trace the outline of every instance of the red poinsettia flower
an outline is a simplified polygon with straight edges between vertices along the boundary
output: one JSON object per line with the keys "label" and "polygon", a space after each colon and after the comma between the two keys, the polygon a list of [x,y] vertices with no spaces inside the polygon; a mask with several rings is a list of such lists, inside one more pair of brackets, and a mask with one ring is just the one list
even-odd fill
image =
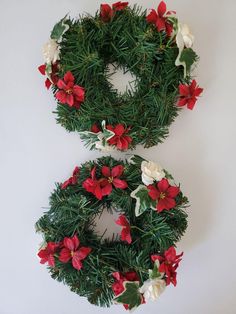
{"label": "red poinsettia flower", "polygon": [[[58,65],[59,64],[55,63],[53,64],[52,65],[52,72],[50,76],[50,80],[48,77],[45,81],[45,85],[48,90],[52,84],[56,85],[58,80],[57,71],[58,73]],[[40,66],[39,65],[38,69],[41,74],[45,76],[46,74],[46,64],[44,64]]]}
{"label": "red poinsettia flower", "polygon": [[124,241],[126,241],[129,245],[132,241],[131,234],[131,230],[129,222],[125,216],[126,215],[120,215],[118,219],[114,222],[117,224],[121,226],[122,226],[121,236],[121,240]]}
{"label": "red poinsettia flower", "polygon": [[183,257],[183,252],[177,256],[175,248],[173,246],[164,252],[164,256],[158,255],[152,255],[151,258],[154,263],[157,259],[160,263],[159,270],[159,272],[165,273],[166,277],[166,283],[168,286],[171,282],[176,287],[177,281],[176,277],[177,275],[176,269],[178,268],[182,255]]}
{"label": "red poinsettia flower", "polygon": [[187,105],[187,108],[191,110],[193,109],[197,100],[197,99],[203,91],[203,88],[200,88],[197,84],[196,80],[193,80],[190,85],[186,85],[182,84],[179,85],[179,91],[180,97],[178,102],[177,105],[181,107]]}
{"label": "red poinsettia flower", "polygon": [[112,7],[110,5],[106,4],[101,4],[100,11],[100,16],[103,22],[110,22],[116,11],[120,11],[124,9],[128,6],[128,2],[122,2],[120,1],[113,4]]}
{"label": "red poinsettia flower", "polygon": [[107,125],[106,128],[111,131],[115,133],[115,135],[107,141],[111,145],[115,145],[118,149],[122,150],[126,150],[129,148],[129,144],[132,142],[132,138],[126,134],[129,132],[130,128],[125,128],[124,125],[120,124],[118,124],[114,127],[111,125]]}
{"label": "red poinsettia flower", "polygon": [[[120,294],[125,290],[124,286],[124,282],[127,281],[132,282],[134,281],[139,282],[140,280],[136,272],[132,271],[124,273],[118,272],[116,272],[112,273],[112,275],[116,281],[112,284],[112,289],[115,295],[116,296]],[[127,304],[123,304],[123,305],[127,311],[129,307],[129,305]],[[143,297],[142,300],[142,304],[146,302],[145,301]]]}
{"label": "red poinsettia flower", "polygon": [[55,258],[54,256],[60,244],[52,242],[48,242],[46,247],[38,252],[38,256],[41,258],[40,263],[43,264],[48,263],[49,266],[54,267],[55,267]]}
{"label": "red poinsettia flower", "polygon": [[106,179],[105,179],[107,191],[108,195],[112,192],[112,186],[113,186],[120,189],[126,189],[128,186],[127,182],[123,180],[120,179],[120,176],[123,174],[124,170],[124,166],[120,165],[118,165],[110,169],[109,167],[105,166],[103,166],[101,171],[103,175]]}
{"label": "red poinsettia flower", "polygon": [[67,104],[71,107],[75,107],[75,108],[79,109],[81,104],[84,100],[85,96],[85,92],[84,88],[78,85],[75,85],[75,79],[73,75],[70,71],[69,71],[65,74],[63,79],[59,79],[57,83],[57,86],[60,90],[56,92],[55,97],[63,104]]}
{"label": "red poinsettia flower", "polygon": [[164,1],[161,1],[156,12],[153,8],[150,13],[146,18],[147,22],[150,23],[155,24],[156,27],[159,32],[164,31],[166,32],[167,36],[171,36],[171,34],[173,30],[173,26],[169,20],[168,19],[168,15],[172,15],[171,14],[176,12],[172,11],[165,11],[167,10],[166,5]]}
{"label": "red poinsettia flower", "polygon": [[154,200],[158,200],[156,208],[159,213],[165,209],[168,210],[175,207],[176,203],[175,198],[179,193],[180,191],[178,187],[174,186],[170,186],[168,180],[164,178],[155,185],[149,185],[148,187],[149,193],[148,193],[150,197]]}
{"label": "red poinsettia flower", "polygon": [[108,185],[107,184],[107,179],[103,178],[99,179],[96,178],[96,167],[94,167],[91,172],[91,178],[86,179],[82,184],[84,189],[88,192],[92,193],[97,199],[101,200],[103,196],[105,196],[110,194],[110,189]]}
{"label": "red poinsettia flower", "polygon": [[79,168],[77,167],[76,166],[71,177],[62,184],[61,185],[61,189],[65,189],[69,186],[72,185],[76,185],[78,178],[79,172]]}
{"label": "red poinsettia flower", "polygon": [[82,267],[82,260],[83,260],[90,254],[91,250],[91,248],[87,247],[78,247],[80,246],[80,242],[76,234],[74,236],[70,238],[66,237],[64,238],[63,243],[63,247],[61,251],[59,256],[59,260],[64,263],[68,263],[71,259],[72,263],[72,264],[75,269],[80,270]]}

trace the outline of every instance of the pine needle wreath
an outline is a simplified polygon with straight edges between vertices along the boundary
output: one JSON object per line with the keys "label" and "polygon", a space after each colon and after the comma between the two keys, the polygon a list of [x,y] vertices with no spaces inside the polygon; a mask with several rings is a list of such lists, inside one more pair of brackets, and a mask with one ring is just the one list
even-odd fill
{"label": "pine needle wreath", "polygon": [[[111,157],[104,157],[84,163],[80,168],[76,167],[71,177],[62,184],[58,184],[50,199],[50,208],[39,220],[36,224],[37,231],[43,234],[44,243],[38,254],[41,259],[41,263],[47,263],[51,277],[69,286],[71,290],[81,296],[87,297],[88,301],[99,306],[110,306],[113,302],[123,304],[126,309],[132,309],[151,299],[156,299],[170,283],[176,286],[176,270],[181,259],[182,254],[177,255],[174,247],[185,231],[187,226],[187,215],[185,210],[188,205],[188,201],[169,173],[158,165],[137,156],[133,156],[127,161],[116,160]],[[120,226],[121,234],[107,240],[95,232],[95,218],[105,210],[118,212],[119,218],[113,222]]]}
{"label": "pine needle wreath", "polygon": [[[48,89],[51,85],[55,97],[58,103],[56,113],[58,122],[69,131],[77,131],[86,145],[93,149],[108,150],[115,149],[124,150],[136,148],[137,143],[149,148],[161,142],[167,137],[169,127],[179,113],[179,107],[186,105],[191,110],[194,106],[196,101],[202,90],[191,77],[191,70],[194,63],[198,60],[198,55],[192,50],[193,38],[187,25],[179,23],[174,11],[167,11],[164,1],[159,4],[157,11],[153,9],[149,14],[136,5],[131,8],[127,2],[117,2],[111,6],[104,3],[94,16],[86,15],[75,20],[65,17],[55,25],[51,33],[49,42],[45,45],[43,50],[45,62],[39,69],[42,74],[48,76],[45,83]],[[123,95],[117,91],[109,81],[111,75],[108,69],[109,64],[113,64],[116,69],[120,68],[125,72],[130,71],[134,78],[134,88],[129,87]]]}

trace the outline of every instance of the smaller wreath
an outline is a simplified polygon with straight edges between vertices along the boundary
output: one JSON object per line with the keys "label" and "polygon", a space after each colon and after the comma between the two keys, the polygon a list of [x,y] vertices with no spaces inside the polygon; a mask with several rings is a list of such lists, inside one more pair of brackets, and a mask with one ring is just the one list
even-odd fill
{"label": "smaller wreath", "polygon": [[[102,4],[100,10],[94,16],[86,15],[76,20],[65,17],[55,25],[51,33],[50,40],[44,45],[43,52],[45,63],[39,67],[40,72],[47,77],[45,84],[48,89],[51,85],[58,104],[56,113],[58,122],[69,131],[77,131],[90,149],[97,149],[105,151],[116,149],[123,151],[129,149],[133,149],[139,144],[150,147],[162,142],[168,135],[168,128],[178,114],[179,108],[186,105],[189,109],[193,109],[198,96],[202,93],[202,88],[198,87],[196,81],[191,78],[191,70],[198,57],[192,48],[194,38],[187,25],[179,22],[174,11],[167,11],[166,4],[162,1],[156,10],[152,9],[149,14],[136,5],[132,8],[125,2],[117,2],[112,5]],[[129,71],[135,78],[133,84],[135,88],[127,89],[124,94],[119,93],[109,81],[111,75],[108,70],[110,64],[115,65],[115,71],[120,68],[124,72]]]}
{"label": "smaller wreath", "polygon": [[[123,304],[126,309],[132,309],[148,301],[157,299],[169,284],[176,286],[176,271],[182,258],[183,253],[177,255],[175,246],[187,228],[187,215],[185,210],[188,205],[188,201],[167,171],[157,164],[145,160],[138,156],[133,156],[127,161],[116,160],[111,157],[102,157],[97,160],[84,163],[80,168],[76,167],[71,177],[62,184],[58,184],[50,199],[50,209],[39,220],[36,224],[37,231],[43,234],[44,242],[38,254],[43,264],[47,263],[51,277],[69,286],[72,291],[87,298],[90,303],[102,306],[110,306],[113,302]],[[113,222],[121,227],[121,235],[113,235],[113,239],[104,239],[104,235],[99,235],[95,229],[96,225],[95,220],[104,210],[115,211],[119,217]]]}

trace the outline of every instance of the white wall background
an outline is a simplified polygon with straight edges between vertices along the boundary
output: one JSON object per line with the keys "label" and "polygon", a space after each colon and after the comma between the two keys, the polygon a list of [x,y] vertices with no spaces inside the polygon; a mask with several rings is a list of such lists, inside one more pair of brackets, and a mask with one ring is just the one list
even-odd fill
{"label": "white wall background", "polygon": [[[68,288],[50,278],[45,266],[39,264],[36,254],[41,237],[35,234],[34,223],[42,214],[48,203],[48,197],[56,181],[62,181],[68,177],[75,165],[101,155],[85,149],[76,134],[69,134],[60,126],[56,124],[52,112],[56,106],[51,93],[44,88],[43,77],[37,72],[37,66],[42,63],[41,46],[47,40],[50,30],[57,21],[68,12],[75,16],[82,12],[94,13],[101,3],[96,0],[20,0],[0,0],[0,58],[1,62],[0,71],[0,189],[1,193],[0,240],[0,314],[34,314],[121,313],[123,308],[115,305],[110,309],[104,309],[92,306],[86,300],[70,292]],[[170,129],[170,136],[162,145],[146,150],[140,148],[136,151],[143,156],[159,162],[170,171],[182,184],[184,192],[188,195],[192,205],[189,211],[189,228],[178,249],[186,252],[179,270],[177,288],[169,287],[157,302],[139,308],[135,313],[193,314],[236,314],[236,255],[235,251],[236,221],[235,159],[236,161],[235,130],[236,105],[235,101],[236,43],[235,0],[168,0],[168,8],[176,10],[180,19],[190,25],[196,37],[195,48],[201,57],[201,61],[197,71],[197,80],[205,89],[204,95],[195,107],[194,111],[184,110]],[[151,0],[130,0],[131,4],[137,3],[148,8],[156,7],[158,2]]]}

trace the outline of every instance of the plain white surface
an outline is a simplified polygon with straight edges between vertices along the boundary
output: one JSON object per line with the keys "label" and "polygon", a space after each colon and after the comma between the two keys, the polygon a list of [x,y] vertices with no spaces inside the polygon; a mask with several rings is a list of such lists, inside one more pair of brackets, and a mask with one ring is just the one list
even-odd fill
{"label": "plain white surface", "polygon": [[[42,214],[48,203],[48,197],[56,181],[62,181],[68,177],[75,165],[101,155],[85,149],[75,133],[67,134],[63,128],[55,123],[55,116],[51,113],[55,108],[55,103],[51,94],[44,87],[43,77],[37,72],[37,66],[42,63],[41,46],[46,41],[54,24],[69,11],[73,17],[82,12],[94,13],[101,1],[79,0],[0,0],[0,53],[1,67],[0,84],[1,88],[0,137],[1,148],[0,161],[1,173],[0,262],[0,314],[35,314],[120,313],[124,312],[122,306],[114,306],[110,309],[104,309],[92,306],[84,299],[70,292],[68,288],[50,278],[45,266],[39,264],[36,254],[41,237],[35,234],[34,223]],[[235,0],[220,1],[216,0],[168,0],[168,8],[176,10],[180,19],[190,25],[196,37],[195,50],[199,53],[201,60],[197,72],[197,80],[206,90],[193,112],[184,109],[170,129],[170,136],[162,145],[146,150],[139,148],[136,152],[143,156],[159,162],[173,174],[177,181],[181,182],[184,192],[188,195],[192,205],[189,211],[189,228],[178,248],[186,251],[178,275],[178,284],[176,288],[169,287],[158,301],[139,308],[135,313],[192,314],[236,314],[235,229],[236,214],[235,171],[236,150],[235,145],[235,119],[236,115],[235,92],[235,77],[236,67],[235,56],[236,44],[235,37],[236,25],[235,18],[236,4]],[[136,0],[129,3],[137,3],[147,8],[157,7],[157,2],[149,0]]]}

